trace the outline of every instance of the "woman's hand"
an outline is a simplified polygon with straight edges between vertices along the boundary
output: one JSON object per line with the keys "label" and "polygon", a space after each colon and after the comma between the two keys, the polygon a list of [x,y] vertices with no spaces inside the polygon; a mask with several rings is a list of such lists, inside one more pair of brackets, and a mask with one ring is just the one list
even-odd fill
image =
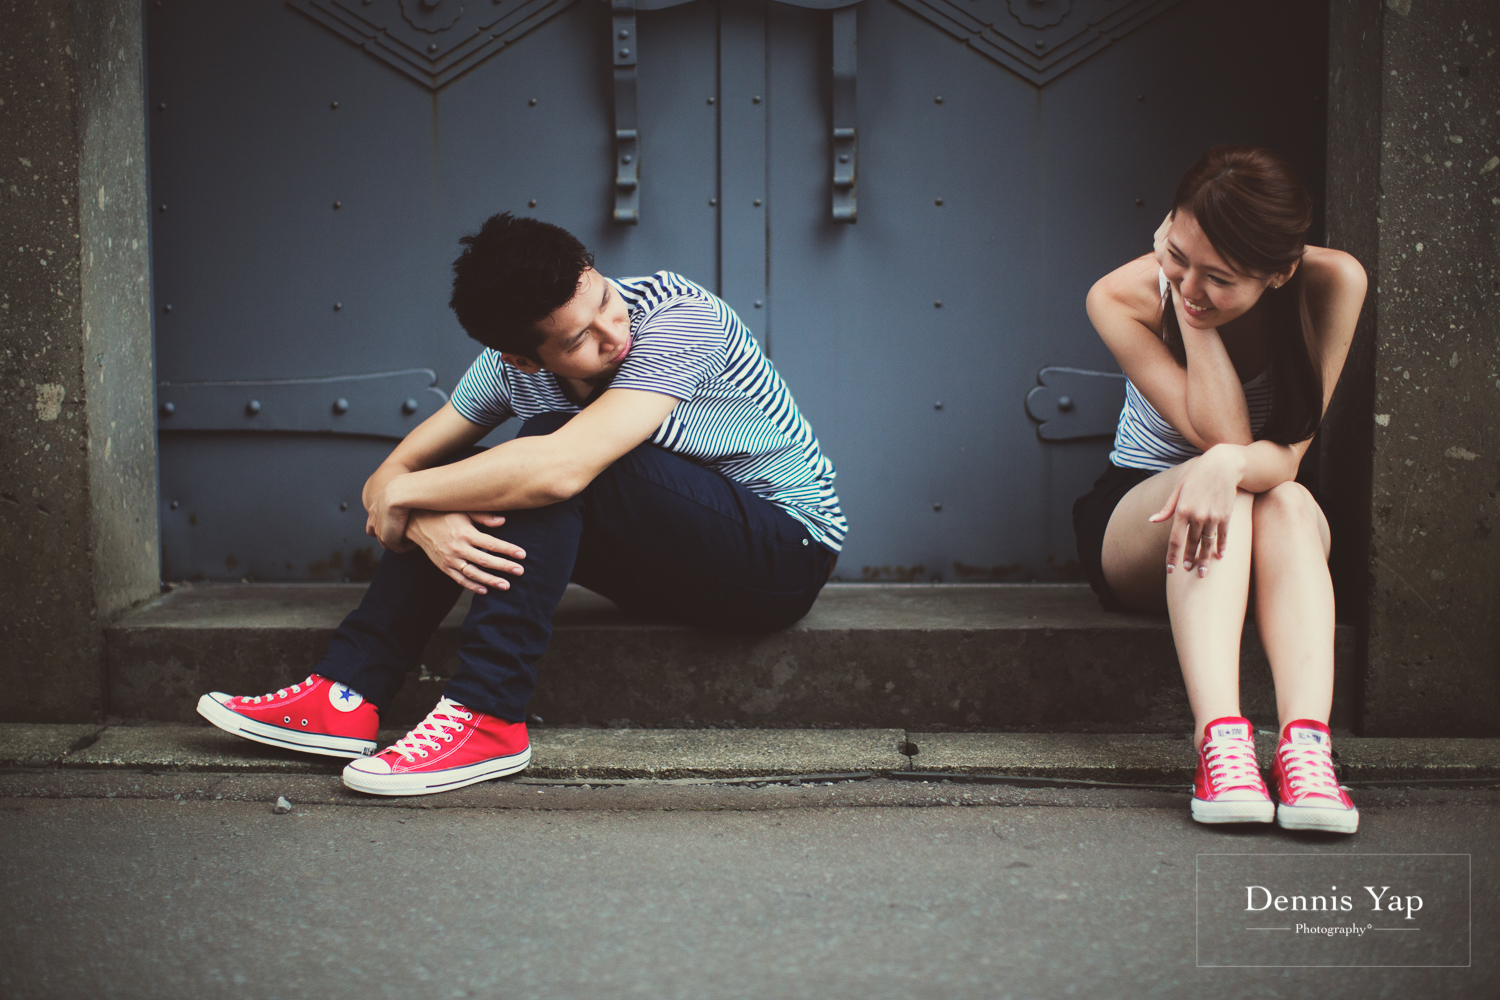
{"label": "woman's hand", "polygon": [[479,527],[497,528],[506,522],[500,514],[477,512],[473,513],[413,511],[408,520],[406,536],[422,548],[434,565],[466,589],[478,594],[487,594],[487,586],[508,590],[509,582],[493,574],[502,573],[520,576],[525,570],[516,560],[525,559],[525,552],[519,547],[481,531]]}
{"label": "woman's hand", "polygon": [[1222,558],[1227,548],[1228,530],[1246,460],[1243,446],[1217,445],[1204,454],[1184,463],[1186,471],[1160,510],[1148,519],[1154,524],[1171,518],[1173,523],[1168,542],[1166,571],[1171,574],[1179,562],[1187,571],[1198,569],[1200,576],[1207,576],[1209,558]]}
{"label": "woman's hand", "polygon": [[1153,240],[1155,256],[1159,265],[1165,267],[1167,256],[1167,247],[1166,240],[1173,221],[1172,214],[1168,213],[1154,235]]}

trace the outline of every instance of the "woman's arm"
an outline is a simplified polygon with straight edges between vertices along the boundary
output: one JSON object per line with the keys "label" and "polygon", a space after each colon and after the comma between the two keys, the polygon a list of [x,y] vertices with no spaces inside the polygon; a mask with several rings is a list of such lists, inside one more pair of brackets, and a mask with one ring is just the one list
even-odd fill
{"label": "woman's arm", "polygon": [[1195,331],[1183,321],[1176,298],[1188,361],[1186,369],[1179,365],[1153,328],[1161,318],[1155,257],[1145,256],[1129,263],[1100,279],[1088,294],[1087,307],[1090,320],[1126,375],[1152,406],[1192,445],[1203,452],[1223,441],[1247,444],[1251,441],[1247,404],[1234,367],[1216,332]]}

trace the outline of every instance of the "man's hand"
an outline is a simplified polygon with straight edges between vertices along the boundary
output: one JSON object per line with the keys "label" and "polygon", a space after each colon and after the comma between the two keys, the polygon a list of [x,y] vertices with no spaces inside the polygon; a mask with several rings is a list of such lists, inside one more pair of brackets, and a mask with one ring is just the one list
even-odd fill
{"label": "man's hand", "polygon": [[390,497],[389,479],[368,504],[366,534],[376,538],[385,550],[397,552],[409,551],[413,544],[405,538],[411,512],[409,508],[393,504]]}
{"label": "man's hand", "polygon": [[496,573],[519,575],[525,571],[516,560],[525,559],[525,552],[519,547],[481,531],[478,526],[496,528],[506,523],[503,516],[491,513],[436,512],[419,510],[411,513],[406,526],[406,538],[422,548],[434,565],[466,589],[478,594],[485,594],[487,585],[507,590],[510,584]]}

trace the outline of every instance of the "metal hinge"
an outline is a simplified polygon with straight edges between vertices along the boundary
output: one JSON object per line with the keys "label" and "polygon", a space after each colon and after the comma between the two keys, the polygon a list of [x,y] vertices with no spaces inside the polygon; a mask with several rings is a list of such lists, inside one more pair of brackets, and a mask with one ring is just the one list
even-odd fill
{"label": "metal hinge", "polygon": [[857,221],[856,189],[857,185],[857,127],[856,108],[857,40],[856,30],[857,6],[849,6],[832,11],[832,84],[833,109],[832,156],[832,217],[836,221],[853,223]]}
{"label": "metal hinge", "polygon": [[615,161],[613,222],[621,224],[639,224],[640,146],[638,127],[637,48],[637,33],[634,0],[612,0],[612,54],[614,87]]}

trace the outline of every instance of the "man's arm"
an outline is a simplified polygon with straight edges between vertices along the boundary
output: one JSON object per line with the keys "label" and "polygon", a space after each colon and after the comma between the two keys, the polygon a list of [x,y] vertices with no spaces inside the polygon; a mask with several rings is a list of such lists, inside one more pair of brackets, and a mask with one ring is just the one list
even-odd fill
{"label": "man's arm", "polygon": [[[575,496],[609,465],[654,434],[678,402],[675,397],[645,390],[609,389],[553,434],[518,438],[461,461],[434,467],[431,463],[395,469],[369,498],[372,525],[383,546],[397,549],[402,543],[411,510],[452,511],[500,511],[541,507]],[[418,445],[412,457],[426,455]]]}
{"label": "man's arm", "polygon": [[450,403],[445,403],[439,411],[424,421],[404,438],[367,481],[362,492],[362,503],[370,517],[366,531],[374,535],[374,501],[392,480],[399,476],[437,466],[454,454],[473,446],[488,433],[488,429],[470,422],[459,414]]}

